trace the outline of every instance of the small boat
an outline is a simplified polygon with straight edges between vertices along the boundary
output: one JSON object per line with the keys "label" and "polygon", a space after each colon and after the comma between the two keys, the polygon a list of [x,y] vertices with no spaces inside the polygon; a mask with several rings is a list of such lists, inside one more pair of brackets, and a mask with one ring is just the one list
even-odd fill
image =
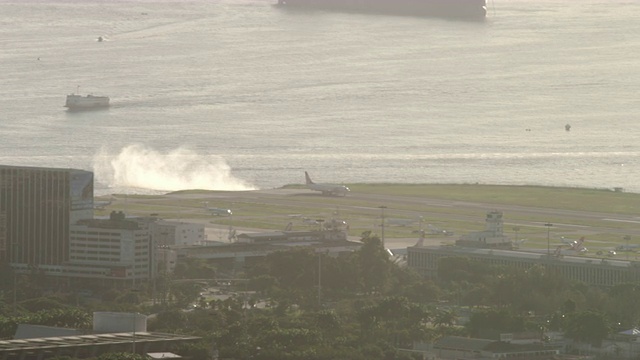
{"label": "small boat", "polygon": [[74,94],[69,94],[66,98],[65,106],[70,110],[88,110],[109,107],[109,103],[110,99],[108,96],[97,96],[90,94],[85,96]]}

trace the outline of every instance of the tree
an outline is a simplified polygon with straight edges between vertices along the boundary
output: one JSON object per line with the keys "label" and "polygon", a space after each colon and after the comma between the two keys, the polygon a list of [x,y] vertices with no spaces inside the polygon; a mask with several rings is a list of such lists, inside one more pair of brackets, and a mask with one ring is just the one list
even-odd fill
{"label": "tree", "polygon": [[339,334],[341,326],[342,326],[340,317],[336,313],[335,311],[327,310],[322,310],[314,314],[314,318],[315,325],[322,333],[325,338],[329,337],[333,338]]}
{"label": "tree", "polygon": [[[207,344],[203,342],[196,343],[186,343],[178,345],[175,351],[183,357],[193,360],[210,360],[212,357],[211,348],[210,344]],[[137,359],[123,359],[126,360],[139,360]]]}
{"label": "tree", "polygon": [[273,289],[277,282],[277,279],[272,276],[268,275],[259,275],[256,277],[254,277],[249,281],[248,286],[250,288],[261,293],[266,294],[270,292]]}
{"label": "tree", "polygon": [[[304,248],[300,248],[287,251],[283,251],[272,253],[267,256],[261,269],[267,272],[265,274],[277,279],[278,286],[283,288],[312,289],[317,285],[317,257],[310,249]],[[250,272],[256,277],[260,275],[256,270]]]}
{"label": "tree", "polygon": [[424,326],[430,315],[417,304],[410,302],[407,298],[394,296],[380,299],[375,304],[364,307],[359,311],[358,316],[362,333],[368,338],[378,338],[396,346],[409,346],[415,340],[421,339],[424,334]]}
{"label": "tree", "polygon": [[126,352],[122,352],[120,353],[105,353],[97,357],[96,360],[146,360],[145,356],[139,354],[135,354]]}
{"label": "tree", "polygon": [[59,310],[68,309],[69,305],[65,304],[58,299],[51,297],[40,297],[42,298],[37,298],[25,300],[20,303],[21,307],[31,312],[35,312],[45,310]]}
{"label": "tree", "polygon": [[457,318],[457,315],[454,309],[442,309],[437,311],[434,317],[433,322],[435,326],[440,327],[450,327],[454,325]]}
{"label": "tree", "polygon": [[154,331],[162,331],[167,332],[171,329],[178,329],[185,328],[187,323],[187,314],[179,309],[168,309],[170,310],[163,311],[159,313],[151,320],[148,327]]}
{"label": "tree", "polygon": [[201,290],[201,286],[194,283],[188,282],[186,283],[177,283],[172,285],[171,291],[171,295],[173,296],[177,306],[183,308],[194,302],[198,299]]}
{"label": "tree", "polygon": [[600,346],[603,340],[608,336],[611,331],[611,327],[606,317],[603,313],[591,310],[570,314],[566,322],[565,332],[565,336],[576,341],[589,343],[595,346]]}
{"label": "tree", "polygon": [[360,268],[360,273],[364,290],[369,293],[384,290],[388,282],[390,274],[390,263],[388,255],[382,245],[380,238],[373,236],[369,233],[365,233],[362,239],[363,245],[358,252]]}
{"label": "tree", "polygon": [[0,317],[0,339],[11,339],[14,335],[18,325],[18,321],[17,318],[10,317]]}
{"label": "tree", "polygon": [[637,301],[640,296],[640,286],[632,283],[626,283],[617,285],[610,289],[608,303],[606,308],[613,321],[627,327],[635,326],[640,320],[640,303]]}
{"label": "tree", "polygon": [[480,282],[488,275],[492,275],[491,268],[490,266],[477,260],[473,260],[467,257],[445,257],[438,260],[438,275],[440,280],[446,282],[466,282],[475,283]]}
{"label": "tree", "polygon": [[396,291],[395,292],[404,296],[415,302],[422,303],[429,303],[438,301],[443,296],[441,288],[436,285],[433,281],[425,279],[421,277],[406,284]]}
{"label": "tree", "polygon": [[514,315],[505,309],[489,309],[473,312],[468,323],[465,325],[471,336],[476,337],[487,336],[497,336],[501,333],[518,332],[525,330],[525,324],[524,319],[520,316]]}
{"label": "tree", "polygon": [[174,271],[173,277],[179,279],[216,279],[216,270],[214,266],[208,263],[205,259],[191,258],[186,258],[178,262]]}

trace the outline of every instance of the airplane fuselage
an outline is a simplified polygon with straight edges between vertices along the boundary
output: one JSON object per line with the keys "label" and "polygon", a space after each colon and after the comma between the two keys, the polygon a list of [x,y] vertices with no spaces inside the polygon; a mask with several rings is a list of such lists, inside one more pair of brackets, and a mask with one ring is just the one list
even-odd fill
{"label": "airplane fuselage", "polygon": [[322,192],[322,195],[329,196],[345,196],[351,190],[347,186],[335,184],[321,184],[313,182],[307,172],[305,172],[306,185],[309,189]]}
{"label": "airplane fuselage", "polygon": [[322,192],[322,195],[329,196],[345,196],[350,190],[345,186],[329,184],[311,184],[307,186],[309,189]]}

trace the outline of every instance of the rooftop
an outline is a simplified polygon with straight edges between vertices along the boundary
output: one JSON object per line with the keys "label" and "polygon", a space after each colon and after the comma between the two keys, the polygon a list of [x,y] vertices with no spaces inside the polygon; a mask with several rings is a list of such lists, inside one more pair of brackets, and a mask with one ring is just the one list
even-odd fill
{"label": "rooftop", "polygon": [[200,339],[197,337],[173,334],[141,332],[134,333],[114,333],[56,337],[36,338],[13,340],[0,340],[0,359],[3,353],[22,351],[43,351],[49,349],[80,347],[120,344],[130,344],[135,341],[137,343],[161,342],[174,341],[186,341]]}
{"label": "rooftop", "polygon": [[[471,254],[481,256],[489,256],[510,257],[516,259],[521,259],[538,260],[543,261],[548,260],[585,265],[595,265],[599,264],[613,267],[626,268],[632,266],[632,262],[630,261],[607,259],[565,255],[557,257],[548,255],[546,251],[542,252],[515,250],[503,250],[495,249],[473,248],[453,246],[423,246],[423,248],[428,248],[431,250],[441,250],[450,253],[459,253],[460,255]],[[413,249],[419,249],[421,246],[414,246]]]}

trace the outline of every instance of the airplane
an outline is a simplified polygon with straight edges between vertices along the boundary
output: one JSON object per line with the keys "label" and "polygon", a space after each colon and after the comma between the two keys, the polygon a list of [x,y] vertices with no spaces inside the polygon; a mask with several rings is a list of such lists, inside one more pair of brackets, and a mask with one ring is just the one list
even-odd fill
{"label": "airplane", "polygon": [[330,230],[349,229],[349,225],[346,221],[335,219],[330,220],[324,223],[324,228],[328,230]]}
{"label": "airplane", "polygon": [[209,207],[207,206],[208,202],[205,202],[205,209],[215,216],[229,216],[233,215],[231,209]]}
{"label": "airplane", "polygon": [[528,240],[526,239],[517,239],[512,241],[512,244],[514,248],[518,248],[524,243]]}
{"label": "airplane", "polygon": [[305,171],[306,186],[310,189],[316,191],[320,191],[325,196],[345,196],[351,190],[347,186],[334,184],[319,184],[312,181],[307,171]]}
{"label": "airplane", "polygon": [[[576,241],[572,241],[563,237],[561,237],[563,244],[555,244],[556,248],[551,255],[557,257],[565,255],[576,255],[580,253],[585,253],[589,251],[583,244],[585,240],[585,236]],[[540,252],[542,253],[550,251],[550,249],[541,249],[539,250],[532,250],[535,252]]]}
{"label": "airplane", "polygon": [[431,224],[428,224],[429,232],[430,234],[435,235],[441,235],[450,236],[454,235],[454,233],[446,230],[445,229],[441,229]]}
{"label": "airplane", "polygon": [[302,222],[307,225],[316,226],[320,223],[317,220],[306,217],[302,217]]}
{"label": "airplane", "polygon": [[577,240],[578,241],[573,240],[569,240],[564,237],[561,238],[563,242],[564,243],[569,246],[570,249],[575,251],[584,252],[588,251],[586,247],[583,246],[584,240],[585,242],[585,238],[584,236]]}

